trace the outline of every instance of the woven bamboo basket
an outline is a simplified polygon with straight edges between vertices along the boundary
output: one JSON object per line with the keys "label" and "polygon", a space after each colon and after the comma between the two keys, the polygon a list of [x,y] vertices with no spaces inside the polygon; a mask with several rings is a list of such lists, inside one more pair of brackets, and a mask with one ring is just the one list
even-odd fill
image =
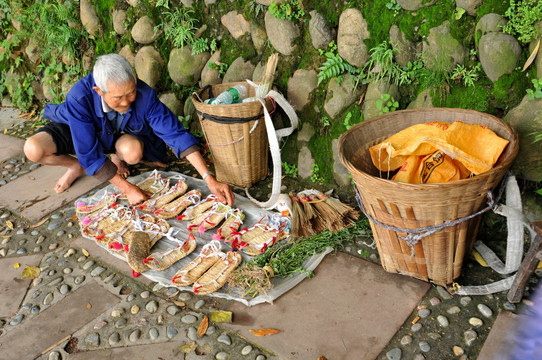
{"label": "woven bamboo basket", "polygon": [[[368,215],[380,223],[400,229],[415,229],[442,224],[446,221],[461,219],[477,212],[487,206],[488,191],[494,190],[506,173],[517,155],[519,146],[517,134],[514,129],[500,119],[490,115],[470,110],[438,108],[397,111],[382,115],[356,125],[340,136],[339,143],[339,157],[352,176],[364,207]],[[370,147],[383,141],[392,135],[412,125],[434,121],[451,122],[457,121],[485,126],[509,142],[493,169],[468,179],[436,184],[408,184],[380,178],[378,169],[373,165],[369,152]],[[480,215],[453,226],[447,227],[418,241],[414,246],[414,256],[410,246],[397,236],[406,236],[406,233],[396,232],[370,221],[373,233],[383,268],[389,272],[398,273],[445,286],[451,284],[460,274],[464,256],[471,250],[477,235],[481,217]]]}
{"label": "woven bamboo basket", "polygon": [[[213,157],[217,180],[223,182],[243,187],[250,187],[255,183],[266,178],[268,174],[268,157],[269,147],[265,123],[263,117],[263,107],[259,101],[235,104],[221,105],[204,104],[205,100],[216,96],[222,92],[238,84],[244,84],[247,89],[247,98],[256,96],[255,89],[246,82],[234,82],[214,85],[204,88],[197,94],[192,94],[192,100],[198,114],[203,131]],[[270,113],[273,108],[273,102],[266,98],[266,107]]]}

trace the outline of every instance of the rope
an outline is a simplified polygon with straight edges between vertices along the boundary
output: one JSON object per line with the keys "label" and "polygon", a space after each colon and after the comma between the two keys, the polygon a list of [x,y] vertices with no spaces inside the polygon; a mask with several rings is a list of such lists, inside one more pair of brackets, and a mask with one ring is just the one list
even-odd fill
{"label": "rope", "polygon": [[498,194],[495,200],[491,191],[488,191],[487,195],[488,199],[487,206],[479,211],[465,217],[453,220],[444,221],[442,224],[410,229],[400,228],[383,223],[375,219],[369,215],[364,207],[358,190],[356,186],[354,186],[356,200],[363,214],[372,222],[388,230],[406,233],[409,235],[403,237],[398,235],[398,238],[405,241],[411,248],[413,257],[415,253],[414,247],[420,240],[439,231],[448,227],[455,226],[495,208],[501,197],[505,186],[506,179],[509,175],[508,173],[505,179],[501,181]]}

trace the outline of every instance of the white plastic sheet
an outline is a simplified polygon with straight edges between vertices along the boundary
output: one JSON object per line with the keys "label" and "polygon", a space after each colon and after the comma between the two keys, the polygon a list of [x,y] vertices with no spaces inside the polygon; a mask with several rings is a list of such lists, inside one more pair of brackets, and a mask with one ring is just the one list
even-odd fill
{"label": "white plastic sheet", "polygon": [[[304,274],[296,274],[291,277],[285,278],[272,278],[273,288],[265,295],[260,295],[251,299],[242,298],[238,289],[227,289],[227,286],[208,296],[238,301],[248,306],[252,306],[262,303],[270,303],[300,283],[308,275]],[[216,228],[201,234],[193,232],[198,245],[195,251],[166,270],[162,271],[149,270],[140,274],[165,287],[176,287],[171,283],[171,279],[177,271],[196,257],[201,250],[202,246],[212,240],[212,235],[216,233]],[[236,194],[234,206],[242,210],[246,217],[241,227],[249,227],[256,223],[264,216],[273,214],[273,212],[262,209],[243,196]],[[197,179],[174,172],[158,172],[165,178],[172,178],[171,185],[181,176],[188,185],[188,189],[199,189],[202,193],[202,198],[211,193],[203,180]],[[76,204],[81,201],[88,205],[96,203],[104,198],[106,194],[119,191],[112,184],[93,194],[76,200]],[[178,239],[183,240],[187,238],[190,233],[187,229],[187,221],[180,221],[173,219],[168,221],[173,228],[179,232],[172,231]],[[332,251],[331,247],[324,251],[309,258],[305,262],[303,267],[309,271],[313,271],[328,253]],[[152,247],[151,252],[159,252],[177,246],[176,242],[163,237]],[[97,243],[103,248],[122,261],[126,261],[125,255],[109,249],[105,244]],[[132,183],[137,184],[146,178],[150,172],[127,179]],[[244,262],[250,260],[251,256],[242,253]],[[192,291],[192,287],[177,287],[185,291]],[[229,251],[228,246],[222,245],[222,251]],[[91,241],[96,239],[83,235]]]}

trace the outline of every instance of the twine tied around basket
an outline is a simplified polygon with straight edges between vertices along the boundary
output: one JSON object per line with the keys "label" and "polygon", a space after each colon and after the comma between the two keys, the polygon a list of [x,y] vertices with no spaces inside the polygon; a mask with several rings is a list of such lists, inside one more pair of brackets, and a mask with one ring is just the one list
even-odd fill
{"label": "twine tied around basket", "polygon": [[411,229],[400,228],[386,224],[375,219],[367,213],[362,201],[361,196],[356,186],[354,184],[355,197],[360,209],[367,218],[374,223],[388,230],[399,232],[407,233],[407,236],[402,236],[398,235],[398,238],[405,241],[411,248],[411,256],[415,256],[415,251],[414,247],[420,240],[441,230],[464,222],[493,209],[496,207],[503,193],[507,179],[510,174],[507,174],[501,182],[496,200],[493,195],[490,189],[487,194],[487,206],[479,211],[465,217],[453,220],[448,220],[439,225],[435,225]]}

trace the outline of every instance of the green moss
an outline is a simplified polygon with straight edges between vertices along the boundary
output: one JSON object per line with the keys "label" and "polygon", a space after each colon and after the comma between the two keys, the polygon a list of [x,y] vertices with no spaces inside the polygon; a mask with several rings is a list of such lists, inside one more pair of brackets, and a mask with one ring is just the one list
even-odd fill
{"label": "green moss", "polygon": [[512,74],[501,76],[493,85],[493,100],[491,105],[497,108],[507,111],[521,102],[522,99],[526,93],[526,90],[531,84],[529,79],[525,77],[525,74],[515,70]]}
{"label": "green moss", "polygon": [[102,30],[101,37],[96,38],[95,52],[96,56],[117,52],[118,44],[116,34],[113,28],[111,10],[116,4],[116,0],[95,0],[94,3],[97,15],[101,22]]}
{"label": "green moss", "polygon": [[452,86],[449,94],[447,94],[445,101],[441,106],[453,108],[458,108],[475,110],[488,113],[495,113],[490,107],[490,97],[491,95],[487,88],[480,83],[473,87],[466,87],[457,83],[456,85]]}
{"label": "green moss", "polygon": [[506,0],[484,0],[480,6],[476,9],[477,15],[477,21],[486,14],[493,13],[504,15],[510,4],[510,1]]}

